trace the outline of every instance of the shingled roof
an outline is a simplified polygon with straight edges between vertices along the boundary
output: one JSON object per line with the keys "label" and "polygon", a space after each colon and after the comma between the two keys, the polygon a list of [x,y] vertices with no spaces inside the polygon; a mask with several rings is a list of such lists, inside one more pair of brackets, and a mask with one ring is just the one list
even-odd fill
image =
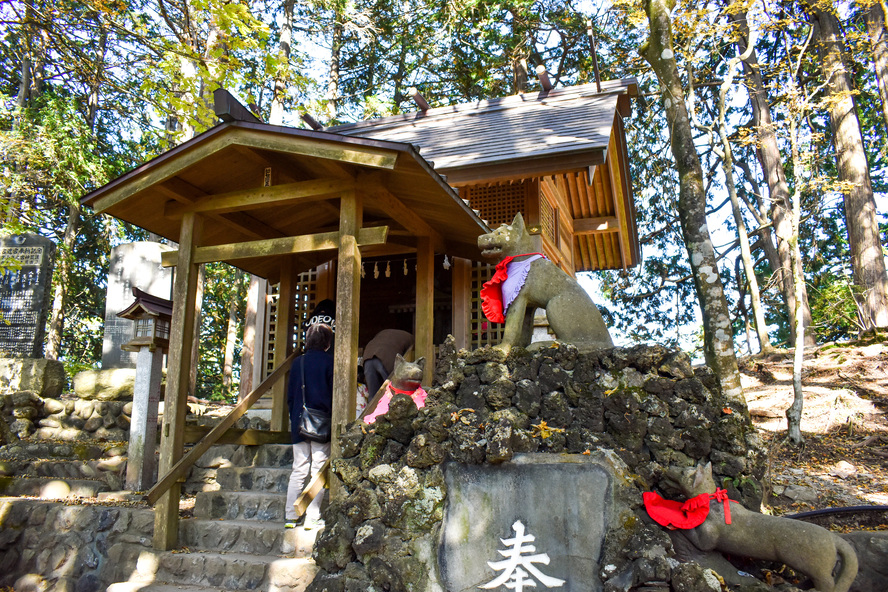
{"label": "shingled roof", "polygon": [[435,108],[419,112],[330,127],[324,130],[346,135],[401,142],[419,146],[425,159],[454,186],[485,177],[487,171],[520,160],[528,176],[536,172],[552,172],[551,164],[556,158],[562,169],[569,165],[576,168],[600,163],[607,149],[617,109],[625,116],[629,114],[629,97],[637,94],[637,81],[633,78],[602,83],[600,93],[595,83],[554,89],[546,93],[527,93],[496,99]]}

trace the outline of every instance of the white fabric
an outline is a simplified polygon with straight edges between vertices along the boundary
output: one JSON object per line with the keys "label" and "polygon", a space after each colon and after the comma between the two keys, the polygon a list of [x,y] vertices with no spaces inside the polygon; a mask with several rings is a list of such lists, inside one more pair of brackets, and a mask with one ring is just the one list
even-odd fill
{"label": "white fabric", "polygon": [[516,297],[525,283],[532,262],[543,257],[542,255],[535,255],[524,260],[510,262],[507,266],[507,278],[503,281],[502,288],[503,313],[505,314],[509,307]]}
{"label": "white fabric", "polygon": [[[289,481],[285,511],[286,520],[295,520],[299,517],[293,505],[311,479],[316,475],[330,454],[331,444],[303,441],[293,445],[293,462],[292,471]],[[325,492],[323,491],[317,495],[306,510],[306,520],[318,519],[320,515],[320,508]]]}

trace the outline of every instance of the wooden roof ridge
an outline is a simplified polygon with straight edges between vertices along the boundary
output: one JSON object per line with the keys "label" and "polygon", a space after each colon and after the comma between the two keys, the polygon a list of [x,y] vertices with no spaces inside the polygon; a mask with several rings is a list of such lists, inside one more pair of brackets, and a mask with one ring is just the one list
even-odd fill
{"label": "wooden roof ridge", "polygon": [[559,87],[547,92],[531,93],[521,93],[509,96],[437,107],[423,111],[419,111],[326,127],[324,131],[350,134],[357,133],[362,129],[382,130],[430,119],[454,118],[532,106],[550,103],[563,102],[580,98],[602,98],[616,94],[628,94],[633,97],[637,92],[637,78],[632,77],[602,82],[602,89],[599,93],[595,83],[563,87]]}

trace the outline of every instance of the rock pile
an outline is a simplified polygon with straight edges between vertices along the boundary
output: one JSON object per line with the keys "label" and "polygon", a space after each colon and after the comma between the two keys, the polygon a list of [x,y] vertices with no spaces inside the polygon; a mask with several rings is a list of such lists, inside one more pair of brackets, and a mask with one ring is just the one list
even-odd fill
{"label": "rock pile", "polygon": [[622,500],[635,510],[635,518],[616,525],[606,535],[600,576],[606,590],[668,590],[671,581],[690,592],[714,589],[702,569],[677,564],[669,538],[661,528],[648,520],[641,504],[641,491],[658,487],[665,491],[664,470],[669,465],[691,466],[700,461],[711,461],[719,483],[752,508],[759,505],[764,462],[746,410],[735,406],[720,395],[710,373],[694,370],[685,354],[659,346],[609,349],[580,354],[575,347],[560,343],[532,354],[520,348],[507,355],[490,348],[456,352],[447,344],[425,407],[418,411],[407,396],[394,396],[388,413],[371,428],[354,423],[339,440],[343,456],[332,467],[343,484],[342,493],[332,501],[325,514],[327,525],[316,546],[315,559],[321,571],[308,591],[408,590],[442,590],[436,571],[436,550],[447,492],[441,464],[450,461],[472,465],[503,463],[524,452],[588,454],[610,448],[624,463],[638,490],[637,500]]}
{"label": "rock pile", "polygon": [[39,439],[66,440],[70,441],[81,440],[120,441],[127,440],[132,409],[132,402],[120,401],[96,401],[71,398],[67,399],[43,398],[32,391],[22,391],[2,396],[2,411],[12,433],[19,438],[33,437]]}

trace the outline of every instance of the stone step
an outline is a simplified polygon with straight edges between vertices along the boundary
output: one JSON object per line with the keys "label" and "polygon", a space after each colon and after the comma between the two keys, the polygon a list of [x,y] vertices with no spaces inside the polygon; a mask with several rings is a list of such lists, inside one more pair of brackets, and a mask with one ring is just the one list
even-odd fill
{"label": "stone step", "polygon": [[286,492],[292,470],[291,468],[247,467],[229,467],[217,469],[215,477],[220,489],[230,491],[253,491]]}
{"label": "stone step", "polygon": [[273,521],[283,521],[285,517],[286,494],[282,493],[260,492],[241,492],[212,491],[198,493],[195,500],[194,513],[195,518],[234,520]]}
{"label": "stone step", "polygon": [[0,495],[11,496],[31,496],[46,499],[70,499],[84,497],[96,497],[98,493],[107,491],[111,489],[106,482],[97,480],[73,479],[56,479],[36,477],[0,477]]}
{"label": "stone step", "polygon": [[273,554],[300,557],[309,557],[319,530],[306,531],[302,527],[287,529],[282,521],[273,521],[263,522],[252,520],[219,520],[194,518],[180,521],[181,544],[193,550],[215,551],[229,553],[249,553],[263,555]]}
{"label": "stone step", "polygon": [[270,444],[251,446],[243,446],[231,444],[215,445],[201,456],[195,464],[196,467],[205,468],[248,467],[291,467],[293,462],[292,445],[284,444]]}
{"label": "stone step", "polygon": [[133,592],[140,589],[149,592],[163,592],[170,589],[148,586],[173,585],[184,589],[239,590],[255,590],[271,592],[303,592],[318,570],[311,558],[288,558],[275,555],[257,555],[237,553],[193,552],[160,552],[129,544],[125,550],[115,548],[109,559],[129,566],[129,572],[118,570],[118,581],[107,588],[108,592]]}

